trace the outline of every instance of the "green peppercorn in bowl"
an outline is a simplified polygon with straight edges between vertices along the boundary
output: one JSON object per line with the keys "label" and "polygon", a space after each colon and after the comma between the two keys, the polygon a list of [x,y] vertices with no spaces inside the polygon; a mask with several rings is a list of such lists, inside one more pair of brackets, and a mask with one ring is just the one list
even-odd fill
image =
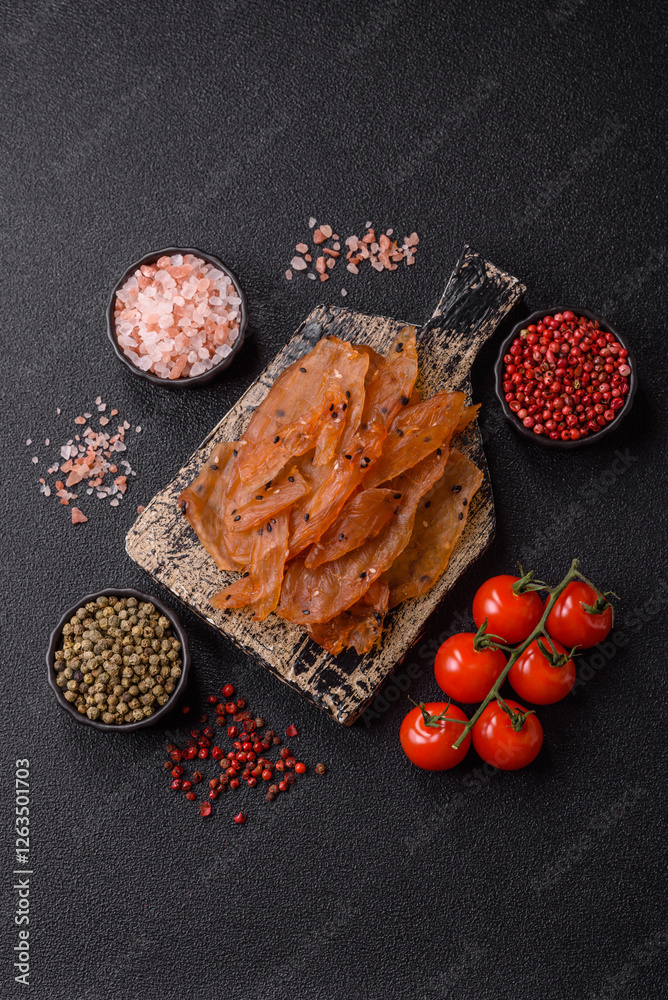
{"label": "green peppercorn in bowl", "polygon": [[186,687],[190,662],[187,636],[176,615],[156,598],[133,589],[111,588],[87,595],[64,613],[51,634],[47,654],[48,681],[60,705],[78,721],[101,731],[132,731],[153,725],[175,707]]}

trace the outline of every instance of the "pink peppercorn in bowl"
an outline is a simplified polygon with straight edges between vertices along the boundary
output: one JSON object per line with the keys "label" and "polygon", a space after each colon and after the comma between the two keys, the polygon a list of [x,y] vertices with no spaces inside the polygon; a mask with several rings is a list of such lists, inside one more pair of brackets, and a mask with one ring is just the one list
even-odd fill
{"label": "pink peppercorn in bowl", "polygon": [[587,309],[561,306],[536,311],[515,325],[502,344],[495,366],[495,390],[507,419],[517,431],[534,442],[550,447],[571,449],[595,442],[615,429],[623,417],[630,411],[637,386],[636,362],[625,340],[606,320]]}
{"label": "pink peppercorn in bowl", "polygon": [[219,258],[194,248],[176,248],[172,247],[146,254],[127,268],[112,290],[107,310],[107,332],[116,355],[135,375],[157,385],[180,388],[201,385],[209,382],[230,366],[243,344],[247,323],[247,300],[236,276]]}
{"label": "pink peppercorn in bowl", "polygon": [[[191,660],[187,635],[175,613],[155,597],[131,588],[109,588],[86,595],[64,613],[51,633],[46,656],[48,682],[62,708],[79,722],[103,732],[130,732],[152,726],[173,710],[180,700],[186,688]],[[181,646],[178,653],[181,674],[166,702],[160,706],[149,716],[137,721],[118,724],[99,721],[79,712],[75,705],[66,699],[63,689],[56,683],[59,674],[56,668],[56,654],[62,647],[65,636],[63,629],[87,604],[99,603],[98,599],[112,598],[133,599],[138,605],[149,604],[161,615],[168,620],[171,633]]]}

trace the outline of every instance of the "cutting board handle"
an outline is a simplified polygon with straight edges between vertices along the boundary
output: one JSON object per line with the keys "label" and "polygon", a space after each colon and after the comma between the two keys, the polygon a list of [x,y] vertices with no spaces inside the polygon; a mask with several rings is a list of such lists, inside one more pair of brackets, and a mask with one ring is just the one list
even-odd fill
{"label": "cutting board handle", "polygon": [[423,327],[419,335],[419,347],[423,357],[435,359],[447,347],[449,361],[445,384],[441,377],[441,388],[451,390],[468,389],[470,381],[470,369],[481,346],[494,332],[503,318],[521,300],[526,288],[517,278],[501,270],[470,247],[465,246],[432,317]]}

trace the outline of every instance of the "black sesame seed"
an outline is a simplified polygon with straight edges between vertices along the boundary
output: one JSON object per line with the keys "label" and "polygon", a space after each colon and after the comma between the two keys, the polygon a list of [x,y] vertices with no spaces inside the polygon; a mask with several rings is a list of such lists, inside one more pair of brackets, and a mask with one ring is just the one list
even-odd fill
{"label": "black sesame seed", "polygon": [[404,404],[404,406],[408,405],[409,401],[409,397],[405,396],[403,396],[401,400],[403,406]]}
{"label": "black sesame seed", "polygon": [[346,396],[349,400],[351,398],[351,394],[349,390],[346,390]]}
{"label": "black sesame seed", "polygon": [[276,524],[276,520],[275,518],[271,518],[271,522],[272,524]]}
{"label": "black sesame seed", "polygon": [[310,613],[308,609],[303,609],[302,612],[303,615],[309,615]]}
{"label": "black sesame seed", "polygon": [[367,575],[366,571],[364,571],[360,573],[360,577],[363,578],[365,578]]}
{"label": "black sesame seed", "polygon": [[289,476],[288,479],[289,482],[294,483],[295,479],[295,477],[293,476]]}
{"label": "black sesame seed", "polygon": [[233,450],[233,456],[237,457],[238,456],[238,452],[237,450]]}
{"label": "black sesame seed", "polygon": [[242,575],[242,578],[246,578],[250,576],[249,570]]}
{"label": "black sesame seed", "polygon": [[385,415],[389,412],[388,411],[387,407],[382,407],[381,409],[381,413],[384,415]]}
{"label": "black sesame seed", "polygon": [[304,521],[307,522],[308,522],[310,515],[311,514],[306,513],[304,516]]}
{"label": "black sesame seed", "polygon": [[462,501],[463,506],[466,506],[468,501],[467,502],[467,498],[464,498]]}
{"label": "black sesame seed", "polygon": [[229,593],[227,596],[226,594],[225,600],[227,601],[231,599],[231,595]]}
{"label": "black sesame seed", "polygon": [[332,414],[332,418],[334,419],[338,419],[338,414],[337,412],[333,412]]}
{"label": "black sesame seed", "polygon": [[350,454],[346,454],[344,457],[348,460],[351,460],[352,456]]}
{"label": "black sesame seed", "polygon": [[187,503],[185,500],[181,500],[180,499],[179,504],[181,511],[185,514],[187,507]]}
{"label": "black sesame seed", "polygon": [[400,499],[401,497],[401,493],[395,493],[394,495],[394,499]]}
{"label": "black sesame seed", "polygon": [[241,515],[238,515],[234,517],[234,521],[237,522],[241,519]]}
{"label": "black sesame seed", "polygon": [[265,490],[269,490],[271,488],[272,482],[273,481],[269,481],[266,485],[265,488]]}
{"label": "black sesame seed", "polygon": [[378,623],[382,621],[382,617],[379,612],[374,612],[374,617]]}
{"label": "black sesame seed", "polygon": [[462,487],[460,486],[462,485],[456,485],[452,487],[452,492],[460,492]]}
{"label": "black sesame seed", "polygon": [[270,522],[268,522],[266,527],[268,532],[270,533],[272,530],[272,526]]}
{"label": "black sesame seed", "polygon": [[258,500],[258,501],[263,499],[263,497],[260,493],[259,495],[256,495],[255,499]]}
{"label": "black sesame seed", "polygon": [[424,438],[424,441],[427,443],[431,441],[431,437],[429,436]]}
{"label": "black sesame seed", "polygon": [[300,367],[300,372],[305,373],[306,371],[307,370],[303,367]]}
{"label": "black sesame seed", "polygon": [[334,405],[332,402],[329,407],[330,412],[334,409]]}
{"label": "black sesame seed", "polygon": [[273,444],[274,443],[278,443],[280,439],[280,436],[276,435],[278,436],[275,436]]}
{"label": "black sesame seed", "polygon": [[431,504],[431,501],[429,500],[425,502],[425,508],[429,508]]}
{"label": "black sesame seed", "polygon": [[341,541],[345,539],[345,534],[343,533],[341,533],[338,540]]}
{"label": "black sesame seed", "polygon": [[439,447],[436,452],[436,453],[439,458],[442,454],[442,451]]}
{"label": "black sesame seed", "polygon": [[351,616],[352,614],[351,610],[345,609],[344,612],[347,616]]}
{"label": "black sesame seed", "polygon": [[233,515],[237,513],[237,509],[236,508],[231,511],[232,514]]}
{"label": "black sesame seed", "polygon": [[395,516],[398,512],[399,508],[397,505],[394,509],[394,514]]}
{"label": "black sesame seed", "polygon": [[218,470],[218,465],[216,464],[212,464],[211,463],[210,468],[215,471]]}
{"label": "black sesame seed", "polygon": [[347,409],[347,405],[345,402],[342,406],[342,411],[346,411]]}
{"label": "black sesame seed", "polygon": [[403,437],[404,435],[404,434],[403,430],[399,429],[397,430],[397,434],[399,437]]}
{"label": "black sesame seed", "polygon": [[284,411],[281,409],[280,409],[276,411],[276,416],[280,418],[284,417],[285,415]]}
{"label": "black sesame seed", "polygon": [[464,519],[463,518],[463,512],[460,512],[458,515],[458,520]]}
{"label": "black sesame seed", "polygon": [[402,351],[404,346],[403,343],[398,343],[396,348],[396,352],[400,352]]}

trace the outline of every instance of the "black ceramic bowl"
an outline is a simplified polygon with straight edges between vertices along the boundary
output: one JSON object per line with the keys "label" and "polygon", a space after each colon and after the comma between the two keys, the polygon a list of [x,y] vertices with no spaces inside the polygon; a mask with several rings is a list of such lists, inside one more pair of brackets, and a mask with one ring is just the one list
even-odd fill
{"label": "black ceramic bowl", "polygon": [[[516,324],[501,345],[495,367],[495,390],[504,414],[515,430],[528,439],[543,446],[568,450],[594,443],[617,429],[620,422],[630,411],[637,386],[637,373],[635,359],[625,338],[616,331],[607,320],[587,309],[570,306],[556,306],[538,310]],[[612,333],[617,341],[629,352],[627,361],[631,371],[629,378],[629,391],[624,405],[613,420],[597,431],[575,441],[551,440],[548,435],[534,433],[532,429],[524,427],[522,423],[509,407],[503,389],[504,356],[508,353],[513,340],[518,337],[521,330],[542,320],[544,316],[562,312],[569,310],[577,316],[583,316],[593,321],[598,321],[601,331]]]}
{"label": "black ceramic bowl", "polygon": [[[248,318],[247,299],[236,275],[219,258],[195,248],[172,247],[148,253],[130,265],[123,273],[111,292],[107,308],[107,333],[116,355],[130,370],[133,374],[153,384],[175,388],[198,386],[209,382],[230,366],[243,344]],[[126,356],[118,344],[115,331],[114,308],[117,291],[134,273],[141,265],[155,263],[162,255],[191,254],[199,257],[228,275],[232,281],[240,299],[239,334],[230,354],[211,369],[197,376],[169,380],[139,369]]]}
{"label": "black ceramic bowl", "polygon": [[[84,596],[74,605],[64,612],[51,634],[46,657],[49,683],[61,707],[79,722],[98,730],[106,732],[130,732],[153,725],[173,709],[178,702],[186,687],[190,663],[190,658],[187,635],[175,614],[159,600],[153,596],[128,588],[110,588]],[[182,672],[176,687],[167,702],[146,719],[132,723],[118,725],[99,722],[79,713],[77,709],[65,699],[63,691],[56,685],[55,654],[61,643],[63,626],[74,616],[77,610],[89,602],[95,601],[101,596],[134,597],[139,601],[152,603],[170,622],[175,635],[181,643]]]}

